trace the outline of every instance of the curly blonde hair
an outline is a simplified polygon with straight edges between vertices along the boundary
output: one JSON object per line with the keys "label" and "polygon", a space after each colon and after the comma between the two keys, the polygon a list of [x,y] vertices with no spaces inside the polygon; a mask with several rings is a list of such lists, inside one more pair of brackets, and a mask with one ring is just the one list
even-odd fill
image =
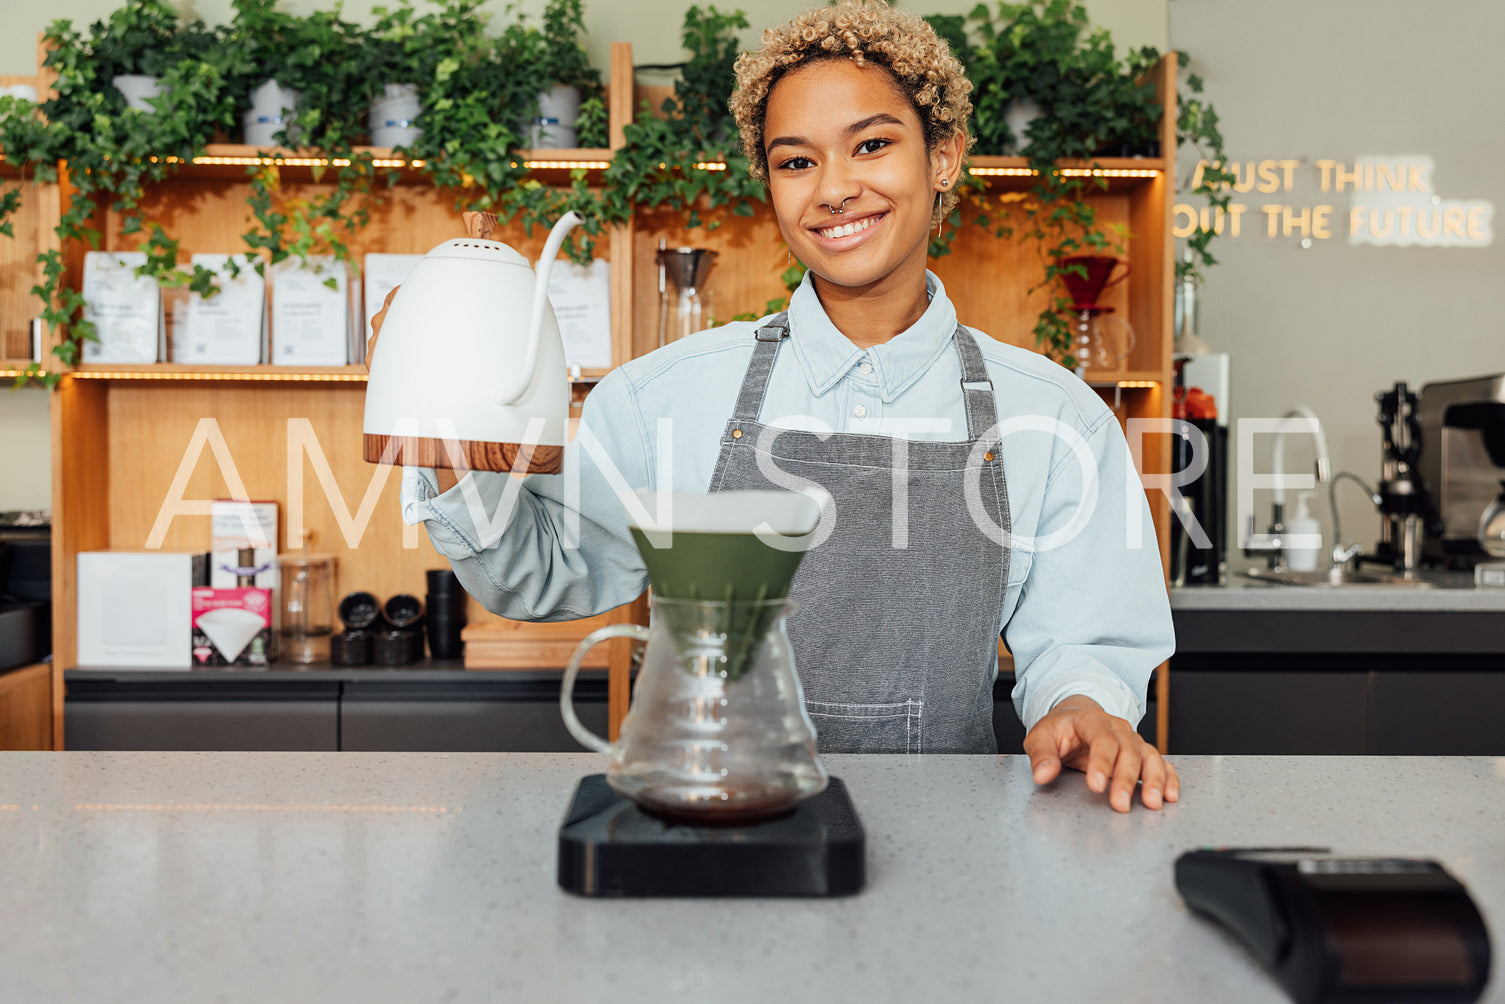
{"label": "curly blonde hair", "polygon": [[[764,127],[769,94],[777,81],[794,68],[827,59],[850,59],[859,66],[874,64],[886,69],[909,100],[923,127],[928,151],[958,134],[963,137],[963,160],[974,143],[969,128],[972,84],[946,42],[922,18],[889,7],[885,0],[844,0],[834,6],[804,10],[785,25],[764,31],[760,51],[740,54],[735,65],[736,87],[729,104],[738,126],[744,153],[751,162],[750,174],[768,183]],[[954,189],[943,194],[941,214],[949,213],[959,198]]]}

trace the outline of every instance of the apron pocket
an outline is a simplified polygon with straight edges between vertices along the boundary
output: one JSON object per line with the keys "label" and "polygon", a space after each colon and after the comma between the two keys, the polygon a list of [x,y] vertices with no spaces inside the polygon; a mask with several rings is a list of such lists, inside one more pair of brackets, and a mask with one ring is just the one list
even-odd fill
{"label": "apron pocket", "polygon": [[867,704],[807,701],[805,706],[817,731],[817,748],[820,753],[918,753],[922,751],[921,735],[922,699],[894,703]]}

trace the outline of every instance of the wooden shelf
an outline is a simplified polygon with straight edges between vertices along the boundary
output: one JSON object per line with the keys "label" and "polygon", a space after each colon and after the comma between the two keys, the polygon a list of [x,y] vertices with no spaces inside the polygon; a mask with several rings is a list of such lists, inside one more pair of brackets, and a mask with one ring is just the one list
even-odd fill
{"label": "wooden shelf", "polygon": [[[209,144],[202,155],[179,168],[178,176],[244,178],[247,166],[278,163],[284,172],[300,178],[331,166],[341,166],[345,161],[330,159],[316,151],[231,144]],[[1065,174],[1101,178],[1110,192],[1134,187],[1163,177],[1170,168],[1164,158],[1133,157],[1064,161],[1060,164]],[[604,148],[565,148],[557,149],[519,149],[515,156],[530,170],[545,177],[558,176],[561,181],[576,169],[600,172],[610,165],[614,151]],[[972,158],[969,172],[985,179],[991,188],[1027,189],[1035,176],[1026,157],[979,155]],[[354,147],[356,154],[371,154],[378,167],[399,169],[414,180],[421,180],[424,161],[409,159],[389,147]]]}
{"label": "wooden shelf", "polygon": [[1089,369],[1084,379],[1089,386],[1128,389],[1151,389],[1161,387],[1166,376],[1158,370],[1125,370],[1101,371]]}
{"label": "wooden shelf", "polygon": [[[52,743],[63,745],[63,668],[76,660],[74,563],[78,552],[109,548],[139,549],[154,531],[165,500],[225,498],[231,473],[251,497],[277,500],[285,529],[296,507],[320,550],[336,555],[339,589],[421,594],[425,572],[445,563],[417,528],[402,524],[392,469],[366,463],[359,450],[366,373],[363,366],[307,367],[89,363],[67,372],[51,401],[53,440],[54,665],[51,669]],[[1087,380],[1124,421],[1169,416],[1174,272],[1171,214],[1173,163],[1164,158],[1105,158],[1066,169],[1104,172],[1087,193],[1101,224],[1121,227],[1132,273],[1106,292],[1105,301],[1135,329],[1137,344],[1120,369],[1088,373]],[[788,260],[772,209],[765,202],[748,217],[726,216],[718,229],[686,228],[683,213],[642,209],[597,242],[611,269],[612,363],[618,365],[655,349],[659,300],[655,253],[659,242],[706,247],[722,255],[707,284],[717,318],[761,310],[770,298],[786,296],[781,277]],[[241,145],[216,145],[146,193],[142,212],[170,229],[184,256],[234,247],[247,226],[248,168],[278,153],[289,190],[332,181],[321,157]],[[954,253],[931,261],[962,318],[999,340],[1033,349],[1033,326],[1053,291],[1039,287],[1045,267],[1035,246],[1017,236],[997,238],[981,227],[963,226]],[[459,233],[454,193],[432,187],[426,171],[386,149],[365,148],[404,182],[379,199],[350,252],[422,253]],[[472,656],[496,664],[559,663],[591,625],[644,618],[640,605],[569,625],[506,622],[471,604]],[[572,171],[586,169],[593,185],[613,156],[607,149],[517,151],[543,184],[568,184]],[[61,184],[39,194],[15,244],[29,270],[39,251],[56,245],[52,227],[71,193]],[[609,107],[614,148],[637,105],[629,45],[614,43]],[[976,157],[972,166],[993,194],[1025,191],[1033,182],[1024,157]],[[208,541],[206,516],[181,513],[164,529],[163,548],[201,551]],[[1163,106],[1161,149],[1175,148],[1174,59],[1153,71]],[[625,642],[602,650],[611,663],[613,722],[625,711],[631,648]],[[94,216],[105,250],[132,250],[141,240],[105,207]],[[1170,436],[1148,440],[1141,465],[1148,476],[1171,470]],[[525,232],[516,220],[497,236],[531,258],[541,251],[544,234]],[[1156,492],[1149,498],[1164,557],[1170,510]],[[64,248],[75,289],[85,247],[74,241]],[[575,400],[606,370],[593,368],[578,375]],[[25,355],[30,339],[0,345],[0,357]],[[30,317],[1,317],[0,331],[21,331]],[[14,269],[21,294],[37,282],[31,271]],[[1165,673],[1156,678],[1162,717],[1167,709]],[[1022,212],[1015,198],[1004,201],[1000,216]],[[180,469],[189,480],[174,488]]]}
{"label": "wooden shelf", "polygon": [[[263,364],[250,366],[226,366],[203,364],[158,363],[150,364],[94,364],[82,364],[68,373],[75,379],[114,381],[204,381],[294,383],[366,383],[367,371],[363,365],[316,367],[294,367]],[[571,382],[584,385],[597,383],[609,371],[604,368],[585,368]],[[0,377],[18,375],[27,363],[8,364],[0,360]]]}
{"label": "wooden shelf", "polygon": [[[203,154],[180,166],[174,177],[244,180],[250,166],[276,164],[285,176],[300,180],[312,180],[315,172],[346,165],[348,160],[332,159],[315,150],[260,147],[240,144],[208,144]],[[529,169],[546,177],[556,174],[567,176],[574,169],[602,170],[611,163],[610,149],[554,149],[519,150],[516,155]],[[410,159],[388,147],[353,147],[354,154],[370,154],[378,168],[398,169],[405,181],[427,182],[423,160]]]}
{"label": "wooden shelf", "polygon": [[[1064,174],[1098,179],[1105,183],[1108,191],[1117,192],[1135,188],[1164,178],[1170,168],[1164,158],[1135,158],[1098,158],[1088,161],[1063,161],[1059,164]],[[992,188],[1008,190],[1023,190],[1032,186],[1035,175],[1026,157],[978,155],[971,158],[969,173],[981,178]]]}

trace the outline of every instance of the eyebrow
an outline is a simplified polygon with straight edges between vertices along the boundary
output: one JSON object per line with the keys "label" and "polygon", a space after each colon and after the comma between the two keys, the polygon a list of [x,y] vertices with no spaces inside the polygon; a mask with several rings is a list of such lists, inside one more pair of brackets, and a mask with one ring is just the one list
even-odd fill
{"label": "eyebrow", "polygon": [[[879,113],[851,124],[844,129],[843,136],[849,136],[861,132],[874,125],[885,124],[899,126],[904,124],[900,119],[888,113]],[[809,141],[803,137],[785,136],[775,138],[769,141],[766,146],[766,151],[771,152],[776,146],[796,146],[811,145]]]}

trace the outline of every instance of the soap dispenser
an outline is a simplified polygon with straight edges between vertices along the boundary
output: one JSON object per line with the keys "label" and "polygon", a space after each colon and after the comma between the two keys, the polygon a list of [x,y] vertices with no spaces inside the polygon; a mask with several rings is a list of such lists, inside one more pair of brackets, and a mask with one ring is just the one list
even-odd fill
{"label": "soap dispenser", "polygon": [[[1284,545],[1286,564],[1291,571],[1310,572],[1316,570],[1321,549],[1321,524],[1310,512],[1311,492],[1302,492],[1298,497],[1293,515],[1285,520]],[[1303,537],[1311,538],[1311,542],[1300,539]]]}

